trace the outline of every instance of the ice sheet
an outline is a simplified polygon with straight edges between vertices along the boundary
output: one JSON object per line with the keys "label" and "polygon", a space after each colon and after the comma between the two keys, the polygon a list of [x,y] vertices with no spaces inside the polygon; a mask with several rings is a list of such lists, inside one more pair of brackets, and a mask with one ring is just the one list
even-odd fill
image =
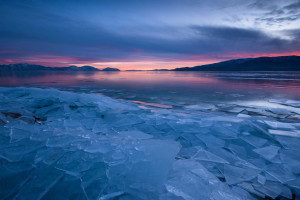
{"label": "ice sheet", "polygon": [[8,184],[0,189],[1,199],[11,198],[34,199],[72,199],[76,196],[81,199],[218,199],[254,199],[258,197],[283,197],[288,198],[300,194],[299,179],[300,170],[299,165],[299,122],[294,118],[290,118],[285,115],[296,115],[299,111],[296,102],[270,100],[266,108],[262,108],[264,102],[221,102],[217,104],[200,103],[181,110],[161,107],[156,107],[154,111],[139,108],[139,105],[133,102],[120,101],[101,95],[84,94],[65,92],[53,89],[17,88],[0,88],[0,181]]}

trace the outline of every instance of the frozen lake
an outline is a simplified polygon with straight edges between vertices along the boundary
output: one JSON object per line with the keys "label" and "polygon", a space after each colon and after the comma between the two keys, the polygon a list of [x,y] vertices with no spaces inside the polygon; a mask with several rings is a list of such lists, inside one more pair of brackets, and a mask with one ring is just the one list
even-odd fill
{"label": "frozen lake", "polygon": [[202,199],[217,200],[271,199],[300,199],[300,72],[254,72],[248,73],[226,72],[138,72],[112,72],[78,73],[63,72],[5,73],[0,74],[0,199],[66,199],[133,200],[137,199],[184,200]]}

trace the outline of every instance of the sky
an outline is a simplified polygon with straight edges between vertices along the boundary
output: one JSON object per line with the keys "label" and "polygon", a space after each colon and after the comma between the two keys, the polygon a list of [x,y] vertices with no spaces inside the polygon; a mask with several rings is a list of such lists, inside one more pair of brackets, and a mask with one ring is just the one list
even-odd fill
{"label": "sky", "polygon": [[300,0],[99,0],[95,1],[65,0],[38,1],[28,0],[0,0],[0,64],[21,63],[39,64],[58,67],[73,65],[91,65],[98,68],[115,67],[125,70],[132,69],[157,69],[193,66],[238,58],[267,56],[300,55]]}

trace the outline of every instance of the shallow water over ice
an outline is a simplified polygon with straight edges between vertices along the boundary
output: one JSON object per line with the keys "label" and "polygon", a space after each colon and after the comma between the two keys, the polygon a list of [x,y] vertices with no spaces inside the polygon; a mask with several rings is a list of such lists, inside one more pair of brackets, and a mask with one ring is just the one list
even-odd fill
{"label": "shallow water over ice", "polygon": [[280,198],[285,199],[300,198],[300,142],[299,103],[295,95],[291,100],[276,98],[243,101],[239,99],[232,99],[216,103],[199,101],[196,105],[185,102],[180,106],[165,107],[155,103],[141,106],[142,102],[118,100],[99,94],[86,94],[62,91],[54,89],[20,88],[0,88],[0,199],[7,199],[144,199],[176,199],[180,200],[197,199],[224,200],[241,199]]}

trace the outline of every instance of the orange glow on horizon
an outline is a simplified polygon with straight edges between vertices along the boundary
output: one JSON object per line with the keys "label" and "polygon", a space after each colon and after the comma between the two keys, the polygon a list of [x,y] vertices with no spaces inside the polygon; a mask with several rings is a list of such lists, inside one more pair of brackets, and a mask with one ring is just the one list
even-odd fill
{"label": "orange glow on horizon", "polygon": [[188,59],[180,60],[172,60],[164,61],[162,57],[161,60],[148,60],[126,61],[105,61],[95,62],[81,61],[75,58],[60,57],[54,56],[45,56],[32,58],[16,59],[0,59],[0,64],[9,64],[22,63],[37,64],[46,66],[57,67],[64,67],[68,66],[73,65],[79,66],[88,65],[101,69],[108,67],[118,68],[121,70],[142,70],[165,69],[171,69],[183,67],[190,67],[207,64],[215,63],[228,60],[235,59],[244,58],[267,57],[284,56],[288,56],[293,55],[300,56],[300,52],[289,52],[287,53],[262,53],[258,54],[244,53],[232,53],[214,56],[210,55],[191,55]]}

